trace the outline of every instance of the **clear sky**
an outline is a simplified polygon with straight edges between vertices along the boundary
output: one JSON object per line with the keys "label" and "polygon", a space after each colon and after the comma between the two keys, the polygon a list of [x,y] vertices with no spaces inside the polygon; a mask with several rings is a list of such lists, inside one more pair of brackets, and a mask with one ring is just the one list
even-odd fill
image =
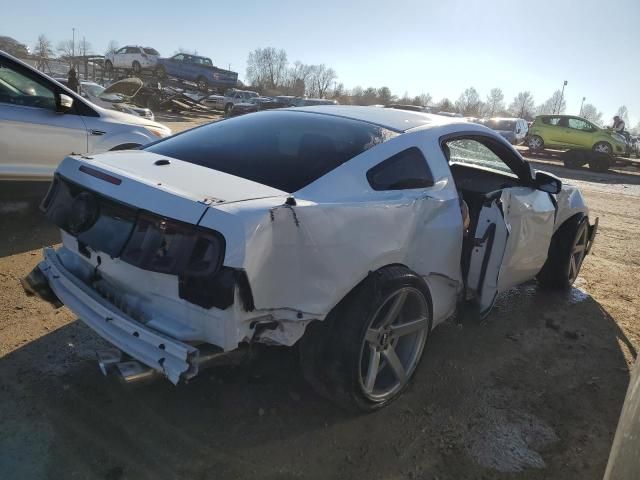
{"label": "clear sky", "polygon": [[484,98],[491,87],[501,87],[509,104],[518,91],[530,90],[539,105],[566,81],[567,113],[578,113],[583,95],[603,113],[607,123],[621,104],[629,108],[631,128],[640,120],[640,0],[524,0],[359,1],[246,1],[241,2],[136,0],[130,1],[111,0],[107,2],[30,0],[27,7],[14,0],[0,0],[0,35],[8,35],[33,47],[39,34],[44,33],[55,45],[62,40],[71,39],[72,27],[76,27],[76,38],[85,36],[96,53],[103,53],[109,41],[115,39],[120,45],[142,44],[154,47],[168,57],[181,47],[211,57],[215,64],[236,70],[244,77],[248,52],[257,47],[271,46],[285,49],[291,62],[324,63],[334,68],[345,87],[388,86],[396,95],[430,93],[436,101],[446,97],[454,101],[466,87],[474,86]]}

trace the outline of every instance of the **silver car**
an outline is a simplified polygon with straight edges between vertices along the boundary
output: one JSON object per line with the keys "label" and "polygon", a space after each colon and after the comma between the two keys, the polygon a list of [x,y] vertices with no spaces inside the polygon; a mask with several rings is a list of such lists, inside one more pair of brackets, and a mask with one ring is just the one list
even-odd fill
{"label": "silver car", "polygon": [[61,160],[70,153],[85,154],[134,148],[171,135],[171,129],[141,117],[102,108],[89,102],[59,83],[26,64],[5,53],[0,51],[0,180],[49,180]]}

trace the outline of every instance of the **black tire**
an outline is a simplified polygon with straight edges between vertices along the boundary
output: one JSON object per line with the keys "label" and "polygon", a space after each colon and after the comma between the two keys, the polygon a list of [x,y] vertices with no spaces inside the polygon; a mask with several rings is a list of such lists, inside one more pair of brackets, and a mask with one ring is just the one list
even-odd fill
{"label": "black tire", "polygon": [[[586,250],[589,232],[589,227],[588,218],[583,215],[576,215],[563,223],[553,236],[550,246],[548,257],[543,267],[537,276],[537,280],[542,287],[554,290],[566,290],[570,288],[578,275],[583,262]],[[583,253],[577,266],[577,271],[572,272],[570,269],[572,256],[576,254],[573,252],[577,240],[583,241]]]}
{"label": "black tire", "polygon": [[593,147],[593,151],[599,153],[611,155],[613,152],[612,146],[608,142],[600,141],[602,142],[597,142]]}
{"label": "black tire", "polygon": [[226,114],[230,114],[233,108],[233,104],[231,103],[227,103],[224,108],[225,115]]}
{"label": "black tire", "polygon": [[530,151],[535,152],[539,152],[543,150],[544,148],[544,141],[541,136],[534,135],[530,137],[529,137],[527,141],[527,145]]}
{"label": "black tire", "polygon": [[610,155],[604,153],[594,152],[589,152],[589,166],[590,170],[601,173],[607,172],[609,170],[611,163],[611,159]]}
{"label": "black tire", "polygon": [[111,61],[110,60],[106,60],[105,63],[105,71],[109,73],[111,73],[113,70],[113,65]]}
{"label": "black tire", "polygon": [[133,61],[132,64],[132,70],[136,75],[140,74],[142,69],[140,63],[137,61]]}
{"label": "black tire", "polygon": [[[432,326],[432,303],[429,291],[421,277],[403,266],[390,266],[372,273],[337,305],[323,322],[315,322],[309,325],[299,345],[302,370],[305,378],[318,393],[344,408],[367,412],[379,409],[394,401],[410,383],[424,353],[424,349]],[[370,395],[367,395],[362,374],[363,362],[373,350],[368,350],[367,336],[372,329],[376,319],[389,314],[394,299],[404,292],[407,299],[403,305],[414,306],[421,304],[425,309],[425,316],[419,336],[408,357],[401,352],[399,340],[378,338],[392,346],[391,350],[398,349],[399,357],[411,358],[411,368],[403,371],[408,373],[403,381],[397,380],[398,384],[386,398],[372,399],[378,376],[374,378]],[[384,352],[378,354],[379,369],[376,374],[381,376],[386,369],[386,377],[393,379],[395,373]],[[402,307],[401,314],[395,318],[404,318],[406,310]],[[410,305],[409,297],[414,303]]]}
{"label": "black tire", "polygon": [[197,78],[197,85],[199,90],[203,92],[207,92],[208,90],[208,83],[205,77],[201,76]]}
{"label": "black tire", "polygon": [[162,79],[166,78],[166,71],[164,66],[162,65],[158,65],[160,66],[156,67],[155,72],[157,77]]}
{"label": "black tire", "polygon": [[562,155],[563,162],[565,167],[571,169],[576,169],[581,167],[587,163],[587,160],[585,152],[574,150],[569,150]]}

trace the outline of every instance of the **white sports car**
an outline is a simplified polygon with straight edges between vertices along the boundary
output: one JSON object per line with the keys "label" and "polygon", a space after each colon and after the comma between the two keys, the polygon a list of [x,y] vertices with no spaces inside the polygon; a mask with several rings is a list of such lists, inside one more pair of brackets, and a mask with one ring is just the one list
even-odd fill
{"label": "white sports car", "polygon": [[300,347],[303,373],[316,390],[341,404],[369,411],[386,405],[402,392],[418,366],[431,330],[456,312],[456,306],[471,302],[486,316],[499,293],[535,277],[544,287],[566,289],[573,283],[596,234],[597,221],[592,225],[581,193],[548,173],[534,170],[501,135],[483,126],[458,119],[400,110],[342,106],[321,106],[261,112],[205,125],[137,150],[65,158],[41,207],[62,230],[63,247],[44,249],[44,259],[23,282],[26,289],[58,305],[64,304],[115,348],[98,354],[102,372],[115,371],[129,381],[161,374],[175,384],[194,378],[210,359],[254,342]]}

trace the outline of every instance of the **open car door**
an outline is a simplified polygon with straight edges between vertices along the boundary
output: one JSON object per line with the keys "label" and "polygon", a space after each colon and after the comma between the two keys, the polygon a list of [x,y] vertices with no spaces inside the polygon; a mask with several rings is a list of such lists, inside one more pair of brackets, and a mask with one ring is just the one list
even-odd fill
{"label": "open car door", "polygon": [[480,308],[481,316],[486,316],[492,308],[498,293],[535,277],[546,261],[553,232],[556,210],[550,194],[528,187],[510,187],[487,194],[480,212],[474,235],[467,280],[468,288],[475,291]]}

